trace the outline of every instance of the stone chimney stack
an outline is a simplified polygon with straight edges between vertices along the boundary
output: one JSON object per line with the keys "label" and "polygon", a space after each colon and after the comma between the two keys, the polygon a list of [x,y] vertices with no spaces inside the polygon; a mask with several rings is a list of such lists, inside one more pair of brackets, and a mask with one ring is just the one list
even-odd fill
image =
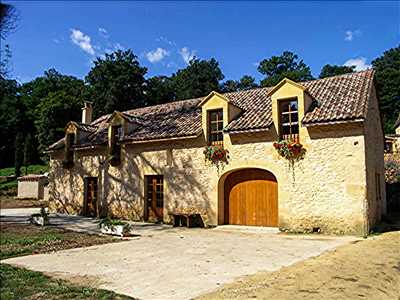
{"label": "stone chimney stack", "polygon": [[84,105],[84,106],[82,109],[82,123],[86,124],[90,124],[92,121],[92,117],[93,111],[92,102],[86,102],[85,100]]}

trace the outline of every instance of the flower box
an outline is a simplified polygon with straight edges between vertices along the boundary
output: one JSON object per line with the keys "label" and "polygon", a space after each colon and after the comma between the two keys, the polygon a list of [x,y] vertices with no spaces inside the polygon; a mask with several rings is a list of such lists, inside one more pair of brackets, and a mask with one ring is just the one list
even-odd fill
{"label": "flower box", "polygon": [[101,233],[106,234],[113,235],[117,235],[122,237],[131,235],[131,230],[132,228],[130,224],[122,221],[116,220],[112,220],[108,218],[107,218],[100,221],[99,225]]}
{"label": "flower box", "polygon": [[49,224],[49,221],[47,216],[43,216],[39,214],[33,214],[32,216],[31,214],[30,222],[35,225],[45,226]]}
{"label": "flower box", "polygon": [[226,149],[221,145],[209,145],[211,146],[207,146],[204,150],[203,153],[205,156],[205,162],[209,162],[217,167],[218,171],[221,167],[223,168],[225,164],[228,164],[229,156],[229,151]]}
{"label": "flower box", "polygon": [[40,213],[38,213],[32,214],[30,218],[29,219],[30,223],[36,225],[45,226],[49,224],[49,220],[48,215],[47,208],[42,207],[40,210]]}

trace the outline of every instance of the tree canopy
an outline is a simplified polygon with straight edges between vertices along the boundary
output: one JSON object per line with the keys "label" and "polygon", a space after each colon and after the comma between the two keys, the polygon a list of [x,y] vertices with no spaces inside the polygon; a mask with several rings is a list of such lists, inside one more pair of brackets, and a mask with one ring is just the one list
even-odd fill
{"label": "tree canopy", "polygon": [[305,64],[297,55],[289,51],[285,51],[279,56],[272,56],[271,58],[262,60],[259,64],[258,71],[266,77],[261,81],[261,86],[273,86],[286,77],[292,80],[297,81],[305,81],[313,79],[311,72],[310,67]]}
{"label": "tree canopy", "polygon": [[105,54],[104,58],[99,57],[94,62],[94,66],[89,72],[85,79],[88,85],[86,98],[93,102],[94,112],[95,117],[110,113],[116,110],[121,111],[140,107],[145,104],[145,97],[144,92],[145,76],[147,69],[139,64],[137,58],[131,50],[122,51],[118,50],[110,54]]}
{"label": "tree canopy", "polygon": [[209,60],[203,60],[195,59],[191,60],[186,68],[179,70],[171,77],[176,95],[176,100],[180,100],[205,96],[212,91],[219,91],[220,81],[224,79],[224,76],[219,66],[219,64],[213,57]]}
{"label": "tree canopy", "polygon": [[390,133],[394,132],[394,124],[400,112],[400,46],[399,46],[384,52],[383,55],[371,62],[376,72],[375,76],[377,92],[379,99],[380,109],[384,119],[384,128],[385,132]]}
{"label": "tree canopy", "polygon": [[326,64],[326,65],[323,66],[320,73],[319,78],[324,78],[333,76],[340,75],[348,73],[351,73],[355,71],[355,66],[343,66]]}
{"label": "tree canopy", "polygon": [[[94,101],[94,118],[117,110],[122,111],[133,108],[204,96],[212,91],[229,92],[246,90],[259,86],[254,78],[246,74],[238,80],[229,79],[223,82],[224,76],[218,62],[213,58],[208,60],[194,59],[186,66],[170,76],[155,76],[145,79],[147,69],[139,64],[138,59],[131,50],[123,51],[119,50],[96,59],[84,81],[75,77],[61,74],[54,69],[46,70],[43,75],[21,85],[16,81],[0,75],[0,157],[0,167],[15,165],[19,167],[23,164],[39,162],[45,149],[64,135],[64,128],[69,120],[80,121],[83,100]],[[393,125],[400,111],[400,48],[396,47],[387,51],[371,63],[376,71],[376,86],[384,121],[385,133],[393,132]],[[309,67],[294,53],[286,51],[279,56],[273,56],[259,62],[258,71],[265,76],[261,81],[261,86],[273,86],[285,77],[297,81],[305,81],[313,78]],[[353,72],[355,67],[332,65],[325,65],[319,74],[320,78]]]}

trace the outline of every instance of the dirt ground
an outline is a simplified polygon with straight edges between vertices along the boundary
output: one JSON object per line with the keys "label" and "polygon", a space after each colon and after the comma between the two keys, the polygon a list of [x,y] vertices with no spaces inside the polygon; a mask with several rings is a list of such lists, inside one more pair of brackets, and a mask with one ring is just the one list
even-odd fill
{"label": "dirt ground", "polygon": [[107,243],[120,242],[120,239],[109,236],[103,236],[81,233],[67,230],[51,226],[42,227],[29,224],[16,224],[4,222],[0,222],[0,258],[2,259],[10,257],[33,254],[46,253],[67,249],[82,247],[86,247],[94,245],[99,245]]}
{"label": "dirt ground", "polygon": [[342,246],[332,251],[326,252],[320,256],[286,267],[274,272],[264,272],[243,278],[225,286],[215,292],[203,296],[198,299],[209,299],[291,299],[375,299],[379,300],[390,299],[400,300],[400,231],[396,231],[374,236],[367,239]]}
{"label": "dirt ground", "polygon": [[0,197],[0,209],[17,208],[23,208],[36,207],[47,206],[48,203],[46,201],[23,199],[15,199],[15,196],[5,195],[7,194],[1,194]]}

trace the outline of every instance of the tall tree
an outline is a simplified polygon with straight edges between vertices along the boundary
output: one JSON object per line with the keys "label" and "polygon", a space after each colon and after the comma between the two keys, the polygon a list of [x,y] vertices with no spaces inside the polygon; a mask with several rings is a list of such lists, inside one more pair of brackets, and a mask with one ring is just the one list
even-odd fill
{"label": "tall tree", "polygon": [[17,132],[15,140],[15,176],[19,177],[21,174],[21,170],[20,170],[23,164],[24,152],[24,137],[22,132],[20,131],[18,132]]}
{"label": "tall tree", "polygon": [[27,170],[29,165],[34,162],[33,159],[34,158],[33,156],[36,150],[35,149],[34,142],[31,134],[29,133],[28,133],[25,138],[24,145],[24,150],[23,155],[24,153],[23,160],[23,164],[25,168],[25,175],[27,175]]}
{"label": "tall tree", "polygon": [[262,60],[258,66],[258,70],[261,74],[265,75],[265,79],[261,80],[261,86],[271,86],[275,85],[285,77],[295,81],[305,81],[313,79],[310,68],[295,54],[289,51],[285,51],[279,56],[272,56],[271,58]]}
{"label": "tall tree", "polygon": [[67,122],[71,120],[79,121],[83,94],[85,87],[83,81],[74,77],[61,74],[54,69],[44,72],[44,75],[22,85],[19,91],[20,98],[23,103],[26,110],[24,120],[25,135],[30,133],[33,139],[32,144],[37,146],[35,153],[31,153],[33,161],[37,161],[40,157],[44,158],[43,151],[51,144],[63,136],[63,129]]}
{"label": "tall tree", "polygon": [[238,90],[245,90],[252,89],[258,87],[257,83],[255,82],[255,78],[251,76],[247,75],[244,75],[239,81],[238,86]]}
{"label": "tall tree", "polygon": [[23,130],[22,126],[25,118],[24,115],[26,110],[21,100],[18,96],[19,84],[14,80],[8,80],[0,77],[0,153],[0,167],[9,167],[14,166],[15,142],[16,133],[20,130]]}
{"label": "tall tree", "polygon": [[384,129],[386,133],[390,133],[394,132],[394,124],[400,112],[400,46],[399,46],[384,52],[383,55],[375,59],[372,63],[373,67],[376,71],[375,75],[377,92],[379,99],[380,109],[383,115],[384,121]]}
{"label": "tall tree", "polygon": [[[0,41],[5,40],[8,34],[14,31],[17,27],[18,15],[17,11],[13,5],[9,4],[1,3],[0,1]],[[4,42],[0,42],[0,77],[7,78],[10,73],[10,67],[11,53],[10,46]]]}
{"label": "tall tree", "polygon": [[224,82],[221,86],[220,90],[223,92],[232,92],[246,90],[258,87],[257,83],[255,82],[255,78],[252,77],[248,75],[244,75],[239,81],[232,80],[228,80]]}
{"label": "tall tree", "polygon": [[87,75],[85,79],[89,86],[87,97],[93,102],[94,112],[94,116],[97,117],[104,114],[111,113],[116,110],[121,111],[145,105],[144,96],[144,90],[145,80],[144,76],[148,70],[144,67],[141,67],[137,59],[131,50],[124,51],[118,50],[110,54],[106,54],[104,58],[97,58],[94,62],[94,66]]}
{"label": "tall tree", "polygon": [[192,59],[187,67],[177,71],[177,73],[172,76],[172,79],[177,100],[180,100],[205,96],[212,91],[219,91],[219,83],[224,77],[217,61],[213,58],[209,60]]}
{"label": "tall tree", "polygon": [[83,81],[75,77],[61,74],[52,68],[51,70],[45,72],[44,76],[36,79],[22,86],[21,90],[21,94],[28,109],[28,119],[32,121],[35,125],[36,130],[35,134],[38,141],[38,150],[40,155],[43,155],[43,151],[51,144],[61,138],[64,134],[63,130],[68,121],[72,120],[76,121],[80,121],[81,109],[83,103],[82,98],[85,91],[85,86]]}
{"label": "tall tree", "polygon": [[18,15],[17,11],[14,6],[10,4],[0,3],[0,38],[4,40],[8,34],[16,29],[17,25]]}
{"label": "tall tree", "polygon": [[238,82],[234,80],[228,80],[222,83],[220,88],[221,92],[225,93],[230,92],[234,92],[238,91]]}
{"label": "tall tree", "polygon": [[166,103],[175,100],[175,93],[173,83],[170,77],[162,76],[155,76],[148,79],[146,83],[145,93],[146,105],[150,105]]}
{"label": "tall tree", "polygon": [[355,66],[343,66],[326,64],[321,70],[319,77],[320,78],[324,78],[333,76],[340,75],[348,73],[351,73],[355,71]]}

